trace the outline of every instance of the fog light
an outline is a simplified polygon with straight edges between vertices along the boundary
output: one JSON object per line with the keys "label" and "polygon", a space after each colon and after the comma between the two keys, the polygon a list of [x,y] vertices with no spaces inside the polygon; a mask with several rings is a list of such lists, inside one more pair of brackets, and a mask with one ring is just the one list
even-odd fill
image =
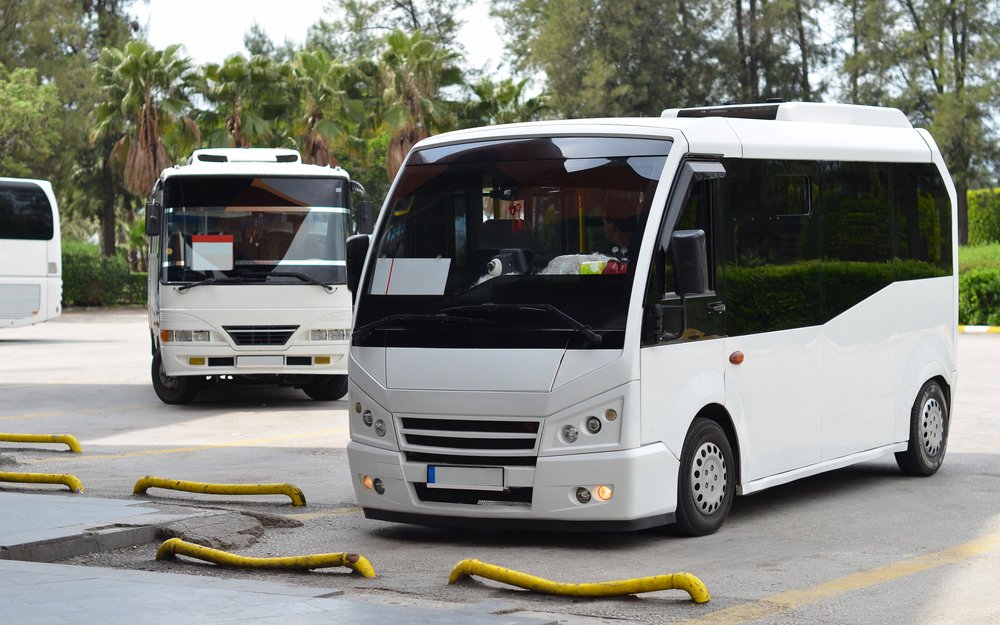
{"label": "fog light", "polygon": [[601,420],[595,416],[589,416],[586,421],[586,427],[588,431],[592,434],[599,433],[602,427]]}
{"label": "fog light", "polygon": [[598,500],[603,501],[607,501],[611,499],[613,494],[613,490],[612,487],[605,485],[600,485],[594,490],[594,495]]}
{"label": "fog light", "polygon": [[605,417],[610,423],[610,421],[614,421],[618,416],[617,412],[613,409],[608,409],[605,413]]}
{"label": "fog light", "polygon": [[206,357],[189,357],[189,365],[198,366],[204,366],[206,363]]}
{"label": "fog light", "polygon": [[383,482],[380,478],[376,478],[373,482],[373,487],[376,493],[380,495],[384,494],[385,490]]}
{"label": "fog light", "polygon": [[331,364],[331,356],[315,356],[314,359],[314,365],[327,365]]}
{"label": "fog light", "polygon": [[362,416],[362,419],[365,426],[371,427],[373,423],[373,416],[371,410],[365,410]]}
{"label": "fog light", "polygon": [[569,443],[573,443],[577,440],[579,435],[579,431],[576,427],[571,425],[566,425],[562,431],[562,435],[565,441]]}
{"label": "fog light", "polygon": [[582,504],[586,504],[590,502],[592,496],[590,491],[585,488],[581,487],[576,490],[576,497],[578,501]]}
{"label": "fog light", "polygon": [[374,427],[376,434],[380,437],[384,437],[387,430],[385,422],[380,419],[374,422]]}
{"label": "fog light", "polygon": [[362,484],[366,490],[373,490],[373,481],[371,477],[367,475],[362,477]]}

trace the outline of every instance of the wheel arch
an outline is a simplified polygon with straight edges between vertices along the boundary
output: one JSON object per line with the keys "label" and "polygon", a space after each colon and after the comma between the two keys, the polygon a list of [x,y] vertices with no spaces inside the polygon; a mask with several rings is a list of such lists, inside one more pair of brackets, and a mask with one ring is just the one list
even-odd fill
{"label": "wheel arch", "polygon": [[740,441],[735,425],[731,416],[726,408],[720,404],[716,403],[711,403],[701,408],[692,420],[699,418],[706,418],[716,423],[721,427],[730,443],[735,459],[736,470],[735,483],[739,492],[739,487],[742,482],[742,457]]}

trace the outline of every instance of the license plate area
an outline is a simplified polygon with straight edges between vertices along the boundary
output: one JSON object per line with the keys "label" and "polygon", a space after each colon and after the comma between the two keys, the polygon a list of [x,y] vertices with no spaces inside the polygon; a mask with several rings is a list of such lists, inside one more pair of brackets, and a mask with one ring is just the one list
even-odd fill
{"label": "license plate area", "polygon": [[438,488],[499,491],[504,491],[504,469],[499,467],[451,466],[427,465],[427,488]]}
{"label": "license plate area", "polygon": [[262,355],[258,356],[237,356],[236,361],[236,368],[242,368],[267,367],[279,367],[284,365],[284,356],[278,355]]}

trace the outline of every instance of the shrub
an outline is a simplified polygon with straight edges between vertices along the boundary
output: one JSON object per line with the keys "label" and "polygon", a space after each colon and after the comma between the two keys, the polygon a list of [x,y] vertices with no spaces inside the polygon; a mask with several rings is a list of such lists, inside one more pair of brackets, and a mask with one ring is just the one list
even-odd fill
{"label": "shrub", "polygon": [[129,266],[123,257],[102,258],[96,246],[77,241],[62,241],[63,269],[63,306],[105,306],[127,301],[127,291],[130,281]]}
{"label": "shrub", "polygon": [[970,245],[974,245],[1000,242],[1000,189],[983,189],[981,190],[971,190],[967,192],[968,208],[968,241]]}
{"label": "shrub", "polygon": [[971,270],[960,275],[959,280],[959,323],[967,325],[989,325],[1000,326],[1000,269],[981,268]]}

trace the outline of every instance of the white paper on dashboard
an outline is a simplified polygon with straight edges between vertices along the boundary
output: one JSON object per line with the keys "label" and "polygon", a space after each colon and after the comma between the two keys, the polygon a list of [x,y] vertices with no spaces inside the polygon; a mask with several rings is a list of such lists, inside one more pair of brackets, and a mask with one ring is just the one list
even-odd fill
{"label": "white paper on dashboard", "polygon": [[444,295],[451,260],[450,258],[377,258],[370,293],[376,295]]}

